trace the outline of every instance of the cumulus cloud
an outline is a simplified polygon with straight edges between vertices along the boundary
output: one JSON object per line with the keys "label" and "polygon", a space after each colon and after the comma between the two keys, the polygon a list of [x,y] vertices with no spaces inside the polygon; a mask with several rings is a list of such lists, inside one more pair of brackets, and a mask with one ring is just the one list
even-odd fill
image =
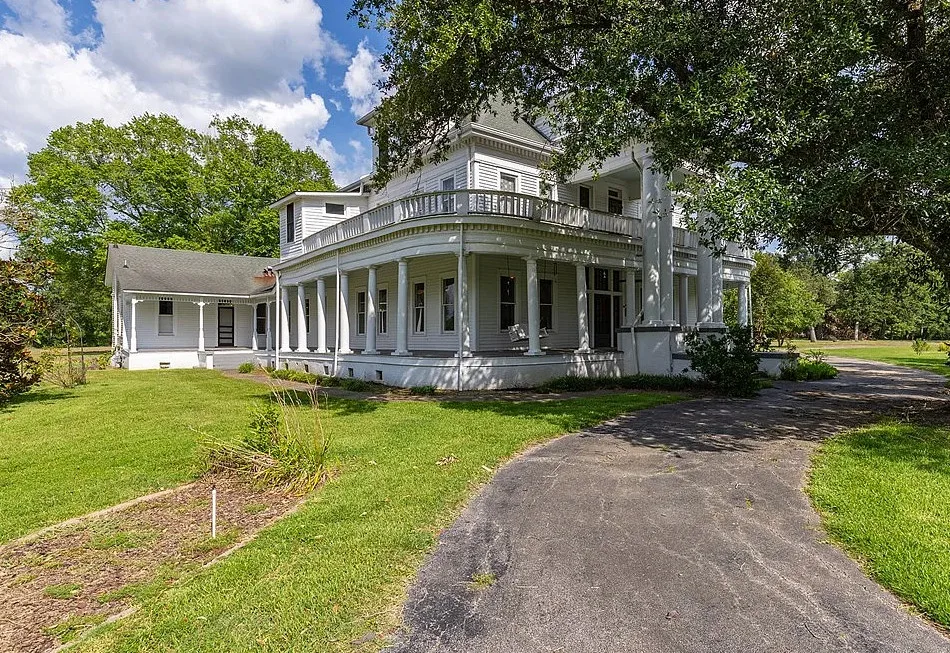
{"label": "cumulus cloud", "polygon": [[344,78],[344,87],[350,99],[352,112],[359,117],[363,116],[374,108],[380,102],[381,94],[376,84],[383,76],[383,72],[375,55],[369,50],[364,41],[359,44],[356,54],[352,58]]}
{"label": "cumulus cloud", "polygon": [[90,44],[69,33],[69,17],[61,6],[50,0],[6,0],[15,15],[4,22],[0,31],[0,78],[4,86],[0,98],[0,178],[24,177],[26,153],[41,148],[51,128],[97,118],[116,125],[144,112],[173,114],[190,127],[206,128],[213,115],[240,114],[281,132],[297,147],[327,148],[320,136],[331,116],[322,96],[304,91],[301,72],[307,65],[318,71],[326,60],[346,61],[342,46],[321,28],[322,12],[311,0],[256,0],[250,3],[219,0],[98,0],[93,4],[103,37]]}

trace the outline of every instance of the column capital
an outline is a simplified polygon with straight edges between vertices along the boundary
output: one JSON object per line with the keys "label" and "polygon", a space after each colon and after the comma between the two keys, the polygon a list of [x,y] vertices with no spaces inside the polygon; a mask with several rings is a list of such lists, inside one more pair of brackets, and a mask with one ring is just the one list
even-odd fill
{"label": "column capital", "polygon": [[380,267],[379,266],[378,264],[370,264],[372,265],[368,265],[366,269],[369,270],[376,270]]}
{"label": "column capital", "polygon": [[539,257],[535,255],[530,255],[532,256],[525,256],[521,258],[527,262],[537,262],[537,261]]}

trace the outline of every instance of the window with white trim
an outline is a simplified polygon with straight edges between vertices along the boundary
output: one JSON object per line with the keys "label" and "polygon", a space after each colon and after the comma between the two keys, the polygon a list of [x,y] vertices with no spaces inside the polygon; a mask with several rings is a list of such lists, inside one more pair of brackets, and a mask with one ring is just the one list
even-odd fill
{"label": "window with white trim", "polygon": [[455,332],[456,287],[454,277],[450,277],[442,279],[442,297],[441,301],[442,311],[442,328],[443,332]]}
{"label": "window with white trim", "polygon": [[578,202],[580,207],[589,209],[592,208],[591,199],[592,201],[592,190],[590,186],[581,185],[579,188],[579,200]]}
{"label": "window with white trim", "polygon": [[173,335],[174,331],[174,303],[170,300],[159,300],[158,305],[158,335]]}
{"label": "window with white trim", "polygon": [[499,187],[501,191],[514,193],[517,192],[518,180],[517,175],[510,173],[500,172],[500,178]]}
{"label": "window with white trim", "polygon": [[455,196],[453,192],[455,189],[455,180],[454,175],[441,180],[441,190],[446,193],[440,197],[440,210],[444,213],[455,213]]}
{"label": "window with white trim", "polygon": [[255,313],[256,323],[255,331],[259,335],[266,334],[267,314],[267,305],[264,303],[260,303],[256,305]]}
{"label": "window with white trim", "polygon": [[615,214],[623,214],[623,198],[621,189],[613,188],[608,188],[608,212]]}
{"label": "window with white trim", "polygon": [[425,333],[425,282],[419,282],[414,284],[413,289],[413,331],[416,333]]}
{"label": "window with white trim", "polygon": [[335,203],[331,203],[327,202],[325,205],[325,213],[329,215],[345,215],[346,208],[344,204]]}
{"label": "window with white trim", "polygon": [[504,331],[516,323],[515,315],[516,311],[515,298],[515,277],[502,275],[500,278],[499,299],[500,323],[500,329]]}
{"label": "window with white trim", "polygon": [[553,279],[539,279],[540,327],[546,329],[553,329],[553,306],[554,300]]}
{"label": "window with white trim", "polygon": [[295,220],[294,203],[291,203],[286,206],[286,242],[293,242],[295,239]]}
{"label": "window with white trim", "polygon": [[367,299],[366,291],[361,291],[357,293],[357,335],[365,335],[366,331],[366,321]]}
{"label": "window with white trim", "polygon": [[379,334],[386,334],[388,331],[388,291],[384,288],[378,289],[377,314],[377,329]]}

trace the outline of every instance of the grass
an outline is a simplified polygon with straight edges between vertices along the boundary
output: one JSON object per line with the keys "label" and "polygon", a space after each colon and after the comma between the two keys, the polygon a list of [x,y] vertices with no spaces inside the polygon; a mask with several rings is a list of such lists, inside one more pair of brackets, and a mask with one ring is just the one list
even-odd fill
{"label": "grass", "polygon": [[87,615],[83,616],[72,616],[56,625],[46,629],[46,633],[57,640],[62,643],[67,643],[74,640],[85,631],[96,626],[104,621],[105,617],[101,615]]}
{"label": "grass", "polygon": [[333,436],[332,465],[338,472],[297,512],[260,533],[254,541],[217,564],[144,603],[141,610],[127,620],[109,626],[81,644],[80,651],[140,651],[353,650],[349,643],[370,631],[384,635],[398,625],[398,603],[421,560],[473,491],[489,478],[499,464],[528,445],[601,422],[618,414],[678,400],[677,394],[628,394],[553,401],[511,402],[406,402],[330,401],[323,414],[324,428]]}
{"label": "grass", "polygon": [[141,371],[106,370],[89,372],[89,385],[66,390],[42,385],[0,410],[0,543],[41,527],[187,481],[194,475],[193,463],[199,431],[222,440],[246,429],[250,399],[267,397],[269,389],[255,382],[233,380],[211,371],[190,370]]}
{"label": "grass", "polygon": [[950,367],[945,364],[948,359],[946,353],[937,350],[938,341],[931,341],[931,349],[918,355],[913,352],[912,341],[820,341],[815,343],[805,340],[797,340],[792,343],[797,347],[799,352],[805,352],[816,349],[825,351],[829,355],[877,361],[919,369],[950,377]]}
{"label": "grass", "polygon": [[476,573],[472,575],[470,584],[469,585],[471,589],[477,590],[486,589],[494,584],[497,580],[495,574],[488,572],[486,573]]}
{"label": "grass", "polygon": [[43,591],[43,595],[56,599],[70,599],[77,595],[82,590],[81,585],[74,583],[67,583],[65,584],[53,585],[46,587]]}
{"label": "grass", "polygon": [[823,444],[816,455],[808,486],[808,491],[832,539],[863,563],[870,576],[938,623],[950,627],[950,519],[950,429],[889,423],[848,432]]}

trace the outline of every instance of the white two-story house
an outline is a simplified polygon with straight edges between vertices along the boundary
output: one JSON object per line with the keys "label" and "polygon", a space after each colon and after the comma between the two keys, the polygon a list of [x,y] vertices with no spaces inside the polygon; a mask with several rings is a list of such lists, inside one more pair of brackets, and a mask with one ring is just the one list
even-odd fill
{"label": "white two-story house", "polygon": [[[723,286],[738,286],[740,322],[748,320],[750,253],[727,243],[721,256],[683,228],[666,178],[653,170],[649,147],[637,144],[605,163],[597,175],[579,173],[567,183],[547,184],[540,170],[557,145],[541,131],[503,110],[458,126],[446,158],[375,189],[366,178],[334,192],[296,192],[277,200],[281,243],[279,260],[186,253],[187,266],[201,268],[204,257],[210,257],[205,281],[193,271],[187,283],[175,285],[176,265],[161,266],[165,251],[119,246],[110,250],[107,280],[115,294],[115,344],[128,367],[233,366],[242,361],[366,379],[393,385],[469,389],[528,387],[561,375],[673,374],[688,366],[681,349],[684,329],[721,330]],[[243,264],[245,276],[221,278],[229,258],[235,270]],[[162,268],[143,282],[136,269],[140,265]],[[359,121],[373,133],[373,114]],[[170,320],[179,331],[169,336]]]}

